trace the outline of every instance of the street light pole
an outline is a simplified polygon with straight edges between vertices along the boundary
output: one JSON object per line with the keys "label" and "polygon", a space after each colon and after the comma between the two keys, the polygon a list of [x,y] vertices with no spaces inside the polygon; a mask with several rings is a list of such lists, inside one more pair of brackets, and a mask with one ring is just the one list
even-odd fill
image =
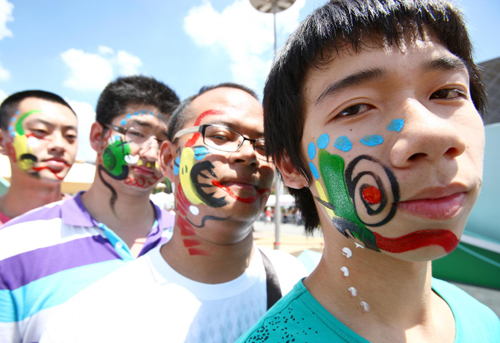
{"label": "street light pole", "polygon": [[[285,10],[292,6],[296,0],[250,0],[251,5],[260,12],[273,14],[274,40],[274,57],[276,57],[277,47],[276,18],[276,14]],[[275,186],[275,195],[276,199],[274,215],[275,227],[275,238],[274,249],[279,251],[280,245],[280,235],[281,215],[281,211],[280,194],[282,194],[283,186],[282,182],[277,173],[276,175]]]}

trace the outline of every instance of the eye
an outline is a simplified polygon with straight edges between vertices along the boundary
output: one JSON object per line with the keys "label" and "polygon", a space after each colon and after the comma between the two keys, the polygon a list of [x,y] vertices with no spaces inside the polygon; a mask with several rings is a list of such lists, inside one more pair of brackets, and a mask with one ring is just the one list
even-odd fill
{"label": "eye", "polygon": [[442,89],[435,92],[431,94],[430,99],[452,99],[463,98],[467,98],[467,96],[466,92],[456,88],[451,88],[453,89]]}
{"label": "eye", "polygon": [[338,116],[350,116],[359,114],[367,111],[373,108],[373,106],[366,104],[358,104],[349,107],[343,110],[338,113]]}
{"label": "eye", "polygon": [[44,137],[49,133],[45,130],[41,129],[31,129],[30,131],[32,132],[34,136],[38,138]]}
{"label": "eye", "polygon": [[229,130],[221,128],[211,127],[210,127],[206,130],[205,135],[206,137],[214,140],[227,141],[232,141],[233,139],[233,133]]}

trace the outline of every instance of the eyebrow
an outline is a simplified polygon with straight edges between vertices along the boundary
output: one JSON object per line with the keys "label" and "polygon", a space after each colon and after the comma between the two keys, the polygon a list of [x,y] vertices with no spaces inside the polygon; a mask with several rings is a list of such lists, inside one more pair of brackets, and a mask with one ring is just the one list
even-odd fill
{"label": "eyebrow", "polygon": [[326,98],[347,88],[353,87],[371,81],[382,78],[383,76],[387,74],[387,71],[379,68],[373,68],[359,71],[329,85],[321,94],[315,101],[313,106],[316,106],[322,102]]}
{"label": "eyebrow", "polygon": [[423,66],[423,70],[428,72],[429,71],[450,71],[467,70],[467,66],[463,60],[457,57],[443,57],[434,59],[424,63]]}
{"label": "eyebrow", "polygon": [[[43,124],[51,128],[57,126],[52,123],[39,118],[28,121],[26,122],[30,123],[34,123],[38,122]],[[62,129],[72,129],[77,130],[77,127],[73,125],[67,125],[62,127],[64,128]]]}

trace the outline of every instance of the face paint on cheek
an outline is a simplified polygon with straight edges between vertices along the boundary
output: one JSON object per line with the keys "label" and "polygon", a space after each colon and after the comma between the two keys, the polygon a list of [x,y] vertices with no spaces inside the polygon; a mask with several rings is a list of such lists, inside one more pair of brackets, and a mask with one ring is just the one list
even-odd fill
{"label": "face paint on cheek", "polygon": [[402,119],[394,119],[386,126],[387,130],[392,131],[400,132],[402,129],[404,125],[404,120]]}
{"label": "face paint on cheek", "polygon": [[379,145],[383,143],[384,141],[381,135],[368,135],[366,136],[365,136],[359,141],[363,144],[371,147]]}
{"label": "face paint on cheek", "polygon": [[121,138],[120,136],[116,135],[108,140],[109,144],[104,150],[102,157],[103,164],[104,168],[109,176],[117,180],[124,180],[128,176],[129,172],[129,167],[125,157],[131,153],[130,145]]}
{"label": "face paint on cheek", "polygon": [[36,113],[42,113],[42,110],[32,110],[20,115],[19,111],[16,111],[15,115],[11,117],[11,124],[7,130],[12,138],[12,142],[10,143],[8,149],[11,153],[11,157],[21,170],[38,178],[39,175],[37,171],[33,171],[36,173],[29,173],[39,160],[34,154],[33,147],[38,146],[40,142],[37,138],[32,135],[26,135],[23,126],[24,120],[29,116]]}

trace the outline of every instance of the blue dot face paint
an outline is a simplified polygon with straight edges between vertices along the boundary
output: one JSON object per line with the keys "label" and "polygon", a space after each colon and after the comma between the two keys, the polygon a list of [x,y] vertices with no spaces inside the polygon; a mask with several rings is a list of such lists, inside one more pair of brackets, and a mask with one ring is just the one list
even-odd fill
{"label": "blue dot face paint", "polygon": [[363,144],[371,147],[376,146],[382,144],[384,140],[383,140],[382,136],[378,135],[368,135],[366,136],[365,136],[359,141]]}
{"label": "blue dot face paint", "polygon": [[179,174],[180,162],[180,158],[179,156],[175,159],[174,166],[174,174],[177,175]]}
{"label": "blue dot face paint", "polygon": [[348,137],[344,136],[339,136],[335,141],[334,146],[338,149],[342,151],[347,152],[351,150],[352,148],[352,144]]}
{"label": "blue dot face paint", "polygon": [[314,143],[310,142],[308,146],[308,155],[311,160],[314,159],[315,155],[316,148]]}
{"label": "blue dot face paint", "polygon": [[194,158],[199,161],[203,159],[204,157],[210,153],[209,149],[206,147],[204,146],[194,147]]}
{"label": "blue dot face paint", "polygon": [[126,119],[122,119],[120,124],[123,126],[126,125],[127,122]]}
{"label": "blue dot face paint", "polygon": [[312,162],[309,162],[309,166],[313,175],[316,179],[319,179],[320,176],[318,171],[317,169]]}
{"label": "blue dot face paint", "polygon": [[329,136],[327,134],[323,134],[318,138],[317,143],[319,149],[324,149],[328,146],[329,142]]}
{"label": "blue dot face paint", "polygon": [[392,131],[400,132],[402,129],[404,125],[404,120],[402,119],[393,119],[387,126],[387,130]]}

